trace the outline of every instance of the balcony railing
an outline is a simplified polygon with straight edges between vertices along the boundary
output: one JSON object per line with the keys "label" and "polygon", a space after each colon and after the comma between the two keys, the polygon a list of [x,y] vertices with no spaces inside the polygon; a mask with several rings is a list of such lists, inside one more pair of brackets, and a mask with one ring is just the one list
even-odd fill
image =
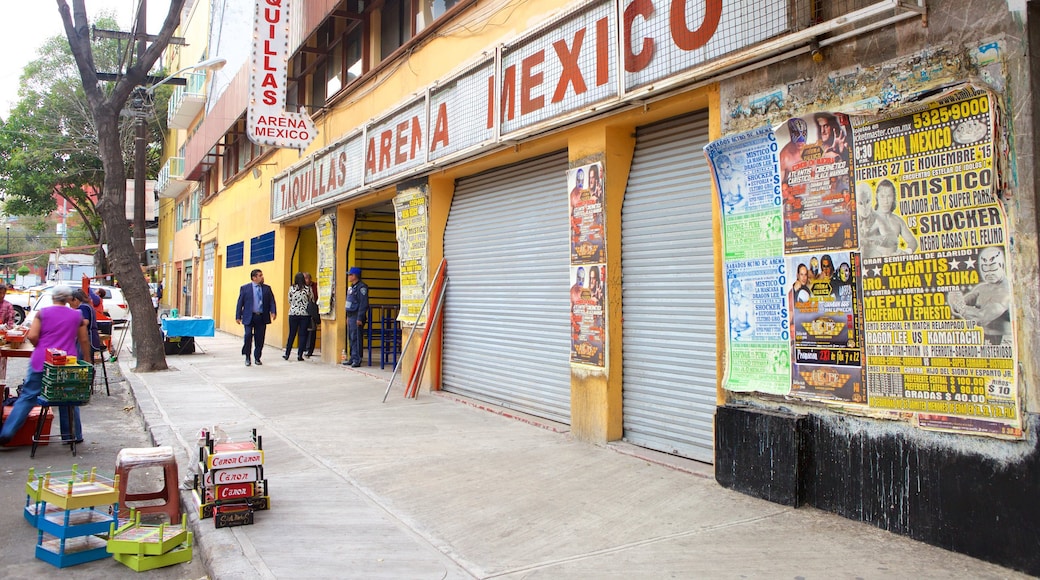
{"label": "balcony railing", "polygon": [[205,90],[206,72],[196,71],[185,74],[186,85],[177,87],[174,91],[169,101],[168,112],[168,126],[172,129],[187,129],[202,110],[205,105]]}
{"label": "balcony railing", "polygon": [[184,161],[183,157],[170,157],[160,171],[156,185],[156,189],[159,197],[166,198],[176,198],[190,187],[191,181],[184,179]]}

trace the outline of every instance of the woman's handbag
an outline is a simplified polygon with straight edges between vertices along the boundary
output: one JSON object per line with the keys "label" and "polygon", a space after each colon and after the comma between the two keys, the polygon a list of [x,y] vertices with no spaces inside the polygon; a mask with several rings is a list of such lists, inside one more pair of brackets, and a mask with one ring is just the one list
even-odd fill
{"label": "woman's handbag", "polygon": [[307,307],[307,313],[311,320],[314,325],[320,324],[320,318],[319,311],[317,303],[313,301],[309,301]]}

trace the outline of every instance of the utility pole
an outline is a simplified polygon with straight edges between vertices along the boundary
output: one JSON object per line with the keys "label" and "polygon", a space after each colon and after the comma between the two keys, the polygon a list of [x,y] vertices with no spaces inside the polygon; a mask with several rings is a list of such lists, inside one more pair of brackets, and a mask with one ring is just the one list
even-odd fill
{"label": "utility pole", "polygon": [[[145,198],[146,146],[147,132],[146,121],[147,101],[143,105],[144,109],[136,112],[135,127],[134,198],[134,210],[133,231],[134,249],[138,257],[138,263],[143,264],[145,259]],[[136,32],[138,36],[137,57],[139,61],[143,60],[147,47],[147,23],[146,14],[147,0],[141,0],[137,16]],[[141,94],[142,100],[149,95]]]}

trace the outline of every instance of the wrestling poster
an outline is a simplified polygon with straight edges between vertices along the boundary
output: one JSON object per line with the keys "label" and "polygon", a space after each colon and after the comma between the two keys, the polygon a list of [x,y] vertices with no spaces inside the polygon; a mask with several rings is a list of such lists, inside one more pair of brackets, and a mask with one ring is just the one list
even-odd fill
{"label": "wrestling poster", "polygon": [[828,252],[820,254],[804,254],[787,258],[787,270],[793,274],[788,293],[792,321],[791,325],[794,351],[792,379],[792,395],[846,403],[866,404],[867,395],[862,373],[863,339],[859,295],[859,256],[852,252]]}
{"label": "wrestling poster", "polygon": [[428,237],[427,185],[423,183],[399,186],[397,195],[393,198],[400,273],[400,308],[398,319],[403,323],[421,325],[426,323],[428,311],[421,311],[426,295],[428,271],[427,253]]}
{"label": "wrestling poster", "polygon": [[335,216],[330,214],[325,214],[316,220],[315,225],[317,236],[317,259],[316,280],[318,284],[318,298],[317,302],[320,316],[334,318],[333,299],[335,288],[336,256],[335,235],[336,237]]}
{"label": "wrestling poster", "polygon": [[570,294],[571,322],[571,362],[605,367],[605,292],[604,279],[606,272],[606,264],[570,266],[572,283]]}
{"label": "wrestling poster", "polygon": [[774,394],[788,394],[791,389],[791,377],[788,308],[783,290],[786,280],[784,258],[778,256],[766,258],[725,262],[725,283],[727,302],[728,330],[727,367],[724,388],[735,391],[755,391]]}
{"label": "wrestling poster", "polygon": [[783,199],[784,225],[784,248],[787,253],[814,252],[824,250],[850,250],[856,248],[855,207],[852,198],[852,168],[850,161],[852,134],[848,117],[842,113],[818,112],[813,114],[789,119],[776,130],[777,139],[781,146],[779,157],[779,178]]}
{"label": "wrestling poster", "polygon": [[600,264],[606,262],[604,227],[604,192],[605,178],[602,163],[596,162],[569,170],[567,175],[569,192],[569,209],[571,232],[571,264]]}
{"label": "wrestling poster", "polygon": [[770,127],[763,127],[755,130],[723,138],[705,147],[705,153],[711,166],[723,213],[724,260],[732,260],[781,255],[783,250],[781,202],[781,193],[778,180],[778,147],[775,135]]}
{"label": "wrestling poster", "polygon": [[870,408],[919,413],[918,422],[922,427],[1021,436],[1018,395],[1006,213],[995,195],[995,121],[990,94],[964,89],[895,117],[856,127],[855,138],[856,191],[863,272],[867,388]]}

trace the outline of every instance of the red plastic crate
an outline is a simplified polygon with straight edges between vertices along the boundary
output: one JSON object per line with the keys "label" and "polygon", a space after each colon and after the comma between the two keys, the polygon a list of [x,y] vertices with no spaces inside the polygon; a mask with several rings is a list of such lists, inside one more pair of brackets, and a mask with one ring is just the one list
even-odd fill
{"label": "red plastic crate", "polygon": [[[31,446],[33,437],[43,408],[38,406],[32,409],[25,422],[10,442],[5,445],[6,447],[25,446]],[[51,429],[54,414],[48,413],[44,425],[42,434],[49,434]],[[3,416],[6,421],[13,407],[5,406],[3,409]],[[47,445],[46,440],[44,440],[37,445]]]}

